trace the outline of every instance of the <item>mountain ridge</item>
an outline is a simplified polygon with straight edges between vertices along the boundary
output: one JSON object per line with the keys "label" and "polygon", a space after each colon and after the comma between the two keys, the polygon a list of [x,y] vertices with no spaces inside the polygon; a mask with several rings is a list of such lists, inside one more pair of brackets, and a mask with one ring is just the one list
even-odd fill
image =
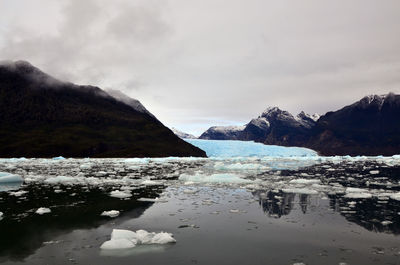
{"label": "mountain ridge", "polygon": [[[226,140],[248,140],[272,145],[297,146],[311,148],[323,155],[392,155],[400,153],[400,96],[393,93],[389,93],[385,95],[368,95],[353,103],[338,110],[328,112],[324,115],[320,116],[316,114],[311,115],[301,112],[295,116],[277,107],[268,107],[261,115],[247,123],[242,131],[236,132],[236,137],[225,136]],[[202,134],[207,134],[210,139],[217,139],[212,134],[212,127]]]}

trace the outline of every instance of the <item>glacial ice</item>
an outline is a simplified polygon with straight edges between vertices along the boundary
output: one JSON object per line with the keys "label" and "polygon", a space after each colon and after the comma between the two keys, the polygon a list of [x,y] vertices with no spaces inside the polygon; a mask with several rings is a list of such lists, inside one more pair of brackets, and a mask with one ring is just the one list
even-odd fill
{"label": "glacial ice", "polygon": [[12,174],[5,172],[0,172],[0,184],[4,183],[8,183],[23,182],[23,181],[22,177],[18,175]]}
{"label": "glacial ice", "polygon": [[162,232],[158,233],[152,232],[148,232],[144,230],[138,230],[135,232],[128,230],[117,229],[113,229],[110,240],[103,243],[100,247],[102,249],[112,250],[113,249],[121,249],[132,248],[137,245],[144,244],[161,244],[174,243],[177,241],[173,238],[171,233]]}
{"label": "glacial ice", "polygon": [[287,147],[271,145],[265,145],[261,143],[257,143],[250,141],[222,140],[212,140],[190,139],[184,139],[189,143],[205,151],[208,157],[213,157],[256,157],[270,156],[279,157],[302,157],[317,156],[316,152],[310,149],[298,147]]}

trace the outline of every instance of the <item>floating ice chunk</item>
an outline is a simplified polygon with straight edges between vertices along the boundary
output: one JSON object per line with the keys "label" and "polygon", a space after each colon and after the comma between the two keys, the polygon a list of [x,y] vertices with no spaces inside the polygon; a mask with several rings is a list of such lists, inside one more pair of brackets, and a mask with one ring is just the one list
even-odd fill
{"label": "floating ice chunk", "polygon": [[375,174],[379,174],[380,171],[378,170],[373,170],[369,171],[370,174],[375,175]]}
{"label": "floating ice chunk", "polygon": [[350,187],[346,189],[344,197],[347,198],[361,199],[366,198],[371,198],[372,196],[372,195],[368,190],[359,188],[354,188]]}
{"label": "floating ice chunk", "polygon": [[215,183],[251,183],[252,181],[247,179],[243,179],[240,175],[234,174],[227,174],[229,173],[223,174],[217,174],[207,175],[199,173],[192,175],[185,174],[181,174],[179,178],[180,180],[188,182],[194,182]]}
{"label": "floating ice chunk", "polygon": [[243,171],[254,170],[266,170],[270,168],[260,164],[251,163],[247,163],[241,164],[243,163],[226,164],[221,162],[217,162],[214,166],[214,169],[219,170],[229,170],[238,171],[245,170]]}
{"label": "floating ice chunk", "polygon": [[26,191],[20,190],[22,191],[10,192],[8,193],[13,196],[19,197],[29,192],[27,191]]}
{"label": "floating ice chunk", "polygon": [[113,197],[123,199],[131,197],[133,195],[128,191],[124,191],[116,190],[111,192],[110,191],[110,196]]}
{"label": "floating ice chunk", "polygon": [[0,213],[0,222],[3,218],[4,214],[1,212]]}
{"label": "floating ice chunk", "polygon": [[65,160],[65,158],[61,156],[57,156],[59,157],[54,157],[53,160]]}
{"label": "floating ice chunk", "polygon": [[294,179],[290,181],[289,182],[289,183],[294,184],[307,184],[305,185],[314,184],[318,184],[322,182],[318,179]]}
{"label": "floating ice chunk", "polygon": [[147,202],[167,202],[169,201],[164,199],[158,198],[139,198],[138,201]]}
{"label": "floating ice chunk", "polygon": [[392,221],[382,221],[381,224],[385,226],[390,225],[388,224],[392,224]]}
{"label": "floating ice chunk", "polygon": [[135,232],[128,230],[114,229],[111,235],[111,239],[103,243],[100,248],[103,249],[121,249],[132,248],[139,244],[161,244],[174,243],[177,241],[173,238],[171,233],[161,232],[160,233],[148,232],[144,230],[138,230]]}
{"label": "floating ice chunk", "polygon": [[287,193],[306,194],[311,195],[318,194],[318,192],[316,190],[304,188],[286,188],[281,190],[284,192]]}
{"label": "floating ice chunk", "polygon": [[107,216],[112,218],[116,217],[121,213],[117,210],[111,210],[109,211],[103,211],[101,214],[101,216]]}
{"label": "floating ice chunk", "polygon": [[5,172],[0,172],[0,183],[8,183],[23,182],[23,181],[22,177],[18,175],[12,174]]}
{"label": "floating ice chunk", "polygon": [[396,192],[398,193],[391,194],[390,197],[391,199],[400,201],[400,192]]}
{"label": "floating ice chunk", "polygon": [[103,243],[100,247],[102,249],[107,250],[122,249],[126,249],[133,248],[137,245],[134,242],[124,238],[119,238],[121,239],[112,239]]}
{"label": "floating ice chunk", "polygon": [[55,177],[51,177],[45,180],[44,179],[44,183],[55,185],[57,185],[61,184],[68,185],[77,184],[77,183],[79,179],[74,177],[62,176],[59,176]]}
{"label": "floating ice chunk", "polygon": [[149,186],[156,185],[161,185],[161,183],[156,181],[151,180],[147,179],[149,180],[145,180],[140,183],[143,185]]}
{"label": "floating ice chunk", "polygon": [[51,211],[49,208],[41,207],[38,209],[37,209],[35,213],[41,215],[48,213],[52,212]]}

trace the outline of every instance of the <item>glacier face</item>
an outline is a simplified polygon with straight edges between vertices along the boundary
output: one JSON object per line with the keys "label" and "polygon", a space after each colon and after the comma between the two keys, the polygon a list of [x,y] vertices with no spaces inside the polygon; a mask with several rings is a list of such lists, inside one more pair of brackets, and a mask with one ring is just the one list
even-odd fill
{"label": "glacier face", "polygon": [[317,152],[310,149],[297,147],[289,147],[270,145],[266,145],[249,141],[225,140],[212,140],[190,139],[184,139],[189,143],[205,151],[209,157],[263,157],[267,156],[280,157],[304,157],[317,156]]}

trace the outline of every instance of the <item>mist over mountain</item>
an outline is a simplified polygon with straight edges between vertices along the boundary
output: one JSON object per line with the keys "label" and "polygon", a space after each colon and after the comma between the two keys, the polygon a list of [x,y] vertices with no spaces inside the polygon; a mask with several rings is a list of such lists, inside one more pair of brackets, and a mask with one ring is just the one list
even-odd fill
{"label": "mist over mountain", "polygon": [[258,117],[253,119],[241,129],[236,130],[235,134],[225,133],[223,137],[212,127],[202,134],[199,138],[206,139],[246,140],[259,142],[272,145],[298,146],[311,148],[324,155],[392,155],[400,153],[400,95],[390,93],[386,95],[369,95],[354,103],[339,110],[327,113],[319,118],[319,114],[310,115],[302,112],[295,116],[277,107],[268,108]]}
{"label": "mist over mountain", "polygon": [[0,63],[0,157],[49,157],[62,155],[68,157],[148,157],[175,156],[205,156],[204,152],[177,137],[141,105],[139,101],[130,98],[117,91],[112,91],[108,93],[97,87],[91,86],[80,86],[58,80],[44,73],[27,62],[21,61],[12,62],[8,61]]}

